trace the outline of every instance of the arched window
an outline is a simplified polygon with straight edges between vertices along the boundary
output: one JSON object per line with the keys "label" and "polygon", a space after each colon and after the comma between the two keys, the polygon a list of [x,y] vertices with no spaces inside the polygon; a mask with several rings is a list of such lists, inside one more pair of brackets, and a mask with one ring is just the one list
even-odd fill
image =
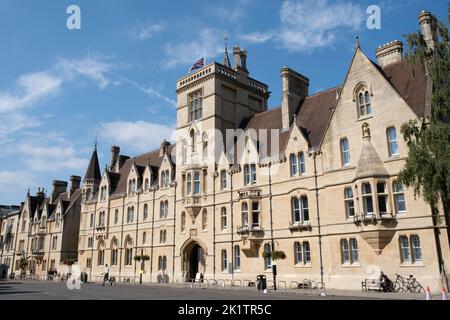
{"label": "arched window", "polygon": [[300,198],[296,197],[292,197],[292,214],[293,222],[301,223],[304,222],[308,222],[309,220],[309,215],[308,200],[307,196],[301,196]]}
{"label": "arched window", "polygon": [[162,243],[164,242],[163,236],[164,238],[163,231],[164,230],[160,230],[160,234],[159,239],[160,237],[159,242]]}
{"label": "arched window", "polygon": [[111,266],[115,266],[118,265],[118,242],[116,238],[114,237],[111,242],[111,255],[110,264]]}
{"label": "arched window", "polygon": [[235,245],[234,248],[234,255],[235,266],[234,264],[235,270],[240,270],[241,268],[240,247],[239,245]]}
{"label": "arched window", "polygon": [[291,154],[290,155],[290,164],[291,176],[296,176],[298,173],[298,162],[297,155],[293,153]]}
{"label": "arched window", "polygon": [[357,104],[358,102],[358,107],[359,117],[370,115],[372,113],[371,100],[371,96],[368,90],[364,87],[358,91],[358,99]]}
{"label": "arched window", "polygon": [[146,178],[144,184],[145,191],[148,191],[149,189],[149,180],[150,179]]}
{"label": "arched window", "polygon": [[146,204],[144,204],[143,213],[143,220],[147,220],[148,216],[148,205]]}
{"label": "arched window", "polygon": [[227,214],[226,209],[227,208],[223,207],[221,209],[221,229],[223,230],[227,228]]}
{"label": "arched window", "polygon": [[341,252],[342,264],[346,264],[350,262],[349,245],[349,244],[347,239],[342,239],[341,242]]}
{"label": "arched window", "polygon": [[422,261],[422,255],[420,239],[418,235],[411,235],[410,240],[411,240],[412,256],[413,262]]}
{"label": "arched window", "polygon": [[195,152],[196,150],[195,133],[194,129],[193,131],[192,129],[190,132],[191,149],[192,152]]}
{"label": "arched window", "polygon": [[163,271],[163,269],[162,256],[159,256],[158,259],[158,271]]}
{"label": "arched window", "polygon": [[349,143],[347,138],[344,138],[340,140],[341,156],[341,162],[343,166],[348,166],[350,163],[350,154]]}
{"label": "arched window", "polygon": [[202,92],[203,91],[199,90],[189,95],[189,121],[194,121],[198,120],[202,118]]}
{"label": "arched window", "polygon": [[126,242],[125,255],[125,266],[130,266],[132,265],[133,257],[132,240],[131,238],[127,238]]}
{"label": "arched window", "polygon": [[221,268],[222,272],[226,272],[227,270],[227,252],[226,250],[222,250],[221,253]]}
{"label": "arched window", "polygon": [[389,127],[387,130],[387,138],[388,146],[389,156],[394,156],[399,155],[398,141],[396,129],[395,127]]}

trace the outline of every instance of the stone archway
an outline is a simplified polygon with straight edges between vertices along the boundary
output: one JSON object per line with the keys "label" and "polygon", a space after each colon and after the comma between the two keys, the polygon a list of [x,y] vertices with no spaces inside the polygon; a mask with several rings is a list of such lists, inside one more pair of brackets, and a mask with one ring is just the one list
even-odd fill
{"label": "stone archway", "polygon": [[204,276],[206,268],[205,260],[206,254],[206,248],[203,243],[197,240],[190,240],[184,244],[181,249],[182,263],[182,269],[185,281],[189,281],[196,278],[197,274]]}

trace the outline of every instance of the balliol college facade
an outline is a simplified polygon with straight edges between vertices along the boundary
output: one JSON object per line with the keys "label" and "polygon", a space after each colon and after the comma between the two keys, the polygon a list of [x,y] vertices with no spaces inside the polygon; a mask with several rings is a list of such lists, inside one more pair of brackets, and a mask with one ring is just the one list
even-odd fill
{"label": "balliol college facade", "polygon": [[[322,280],[328,288],[359,289],[362,280],[378,269],[390,276],[412,274],[423,284],[441,286],[441,269],[450,272],[449,234],[444,218],[436,225],[428,205],[396,180],[409,151],[400,133],[401,125],[411,119],[421,120],[429,114],[431,86],[424,65],[417,63],[412,65],[402,60],[402,42],[394,41],[376,49],[377,63],[371,61],[357,45],[343,85],[312,95],[308,94],[309,78],[286,67],[282,68],[282,105],[268,110],[269,91],[265,84],[251,78],[246,66],[247,52],[234,46],[231,64],[226,51],[223,63],[212,63],[176,81],[177,107],[176,145],[164,140],[159,149],[134,157],[122,155],[118,146],[111,147],[111,160],[102,174],[95,149],[82,183],[74,176],[69,193],[65,189],[67,184],[55,181],[51,198],[40,193],[35,197],[29,195],[18,213],[4,217],[2,262],[10,261],[12,273],[17,269],[18,254],[29,256],[38,263],[28,268],[34,272],[46,274],[53,266],[63,270],[63,261],[77,258],[79,267],[93,280],[98,279],[108,263],[111,275],[124,282],[139,277],[142,269],[143,282],[183,282],[193,278],[255,281],[257,275],[266,274],[271,279],[273,264],[277,266],[278,281]],[[424,36],[431,47],[430,14],[422,12],[418,19]],[[263,252],[285,253],[285,258],[273,261],[272,256]],[[136,256],[148,256],[149,260],[141,263]]]}

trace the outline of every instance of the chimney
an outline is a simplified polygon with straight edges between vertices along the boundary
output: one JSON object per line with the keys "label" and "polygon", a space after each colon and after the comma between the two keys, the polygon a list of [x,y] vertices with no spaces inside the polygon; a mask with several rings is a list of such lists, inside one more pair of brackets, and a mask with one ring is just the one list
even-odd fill
{"label": "chimney", "polygon": [[50,198],[51,203],[55,203],[54,202],[60,194],[67,191],[67,187],[68,183],[65,181],[63,181],[53,180],[52,185],[52,189],[51,200]]}
{"label": "chimney", "polygon": [[285,66],[281,69],[282,85],[282,104],[281,108],[282,116],[282,126],[283,130],[288,130],[290,127],[291,121],[300,104],[308,95],[309,79],[293,70]]}
{"label": "chimney", "polygon": [[422,11],[419,16],[418,18],[420,27],[421,27],[423,37],[429,49],[434,49],[434,44],[436,40],[433,36],[433,31],[436,30],[436,21],[429,11],[428,12]]}
{"label": "chimney", "polygon": [[161,142],[160,151],[160,156],[164,156],[167,152],[168,154],[168,150],[171,145],[171,143],[169,141],[165,140],[163,140],[162,144]]}
{"label": "chimney", "polygon": [[114,167],[117,162],[120,152],[120,147],[116,145],[112,145],[110,151],[111,158],[110,159],[110,170],[113,170]]}
{"label": "chimney", "polygon": [[76,190],[80,188],[81,178],[80,176],[76,176],[72,175],[70,178],[70,183],[71,181],[70,188],[70,192],[69,196],[70,198],[75,191]]}
{"label": "chimney", "polygon": [[247,69],[246,63],[247,59],[247,51],[244,49],[243,48],[240,52],[241,66],[244,71],[248,72]]}
{"label": "chimney", "polygon": [[42,188],[38,188],[38,191],[36,193],[36,197],[40,199],[44,199],[45,197],[45,193],[43,188],[41,189]]}
{"label": "chimney", "polygon": [[236,72],[241,66],[241,53],[240,49],[236,44],[233,49],[233,68]]}
{"label": "chimney", "polygon": [[379,65],[383,68],[388,65],[392,64],[396,62],[402,61],[403,45],[401,41],[395,40],[378,47],[376,51],[376,55],[378,62]]}

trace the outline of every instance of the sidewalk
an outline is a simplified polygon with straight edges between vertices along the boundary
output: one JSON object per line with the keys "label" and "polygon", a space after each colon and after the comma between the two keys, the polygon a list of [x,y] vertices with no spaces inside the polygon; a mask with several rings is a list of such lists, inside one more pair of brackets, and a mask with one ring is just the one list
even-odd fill
{"label": "sidewalk", "polygon": [[[425,293],[396,293],[392,292],[390,293],[371,291],[326,289],[324,299],[328,297],[346,297],[348,298],[353,297],[361,299],[389,300],[425,300],[426,298]],[[254,287],[229,287],[231,286],[208,287],[204,284],[195,284],[191,287],[191,283],[143,283],[142,285],[138,283],[116,283],[115,286],[143,286],[151,288],[165,287],[180,288],[189,288],[201,290],[212,290],[252,292],[256,294],[261,294],[261,292],[256,290]],[[312,296],[319,297],[319,296],[314,289],[312,294],[304,293],[301,289],[297,290],[285,290],[281,289],[276,291],[269,289],[266,295],[290,295],[310,297]],[[441,300],[442,297],[440,292],[431,292],[432,300]]]}

